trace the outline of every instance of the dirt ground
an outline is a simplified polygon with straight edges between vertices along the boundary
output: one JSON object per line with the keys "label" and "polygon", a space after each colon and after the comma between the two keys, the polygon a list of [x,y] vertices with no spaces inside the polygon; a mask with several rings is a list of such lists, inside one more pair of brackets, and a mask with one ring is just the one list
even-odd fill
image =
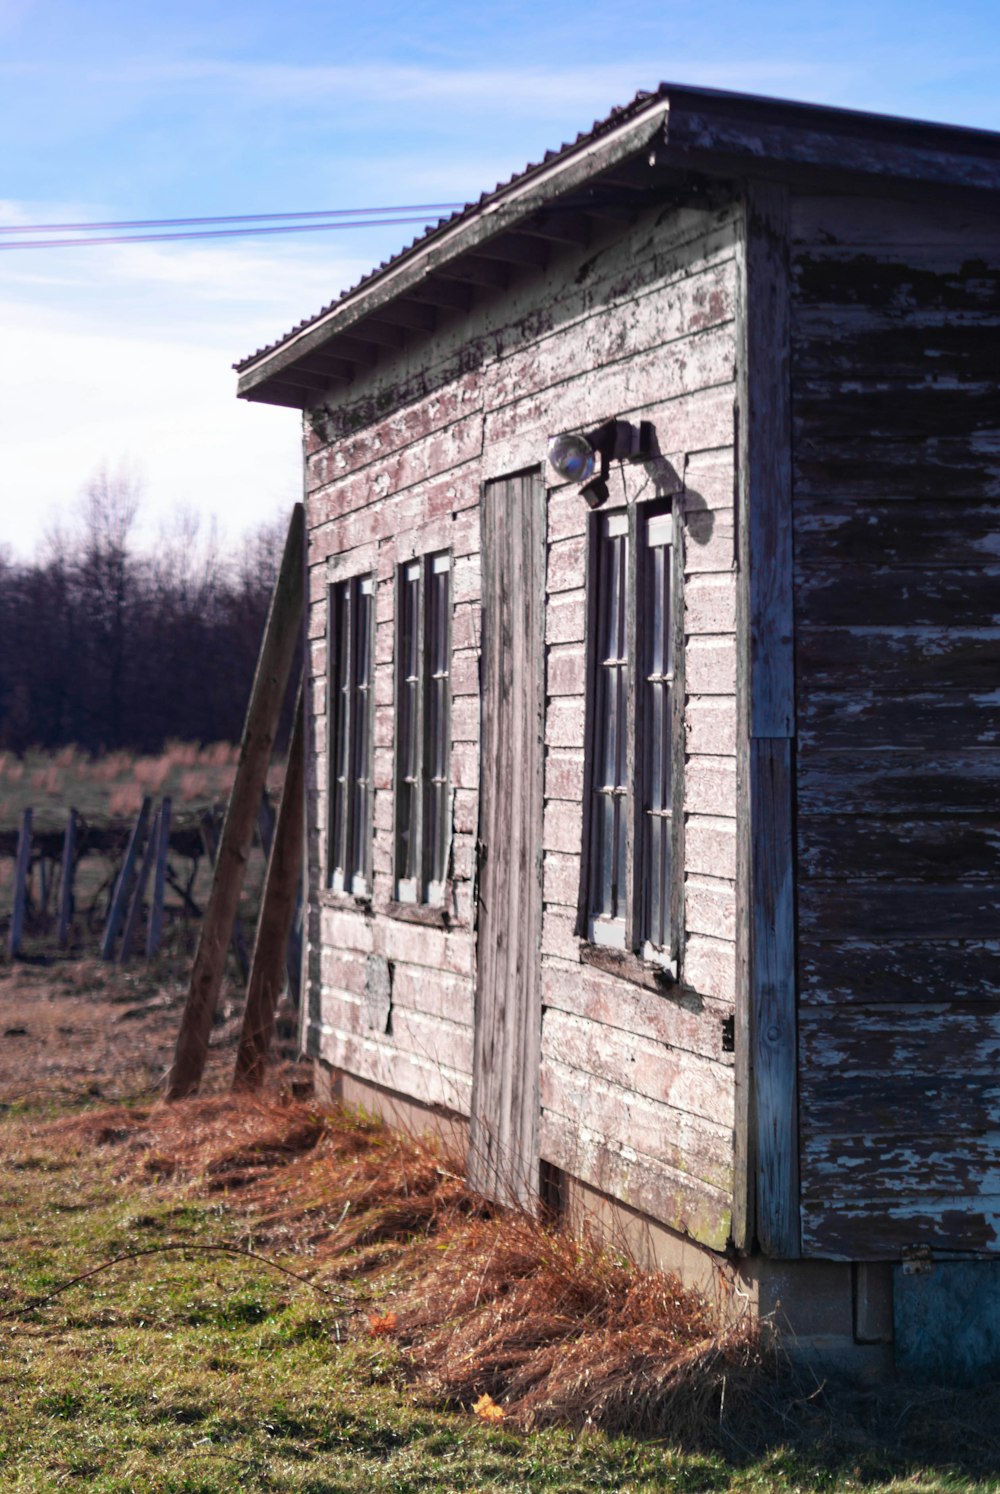
{"label": "dirt ground", "polygon": [[[91,959],[48,963],[21,963],[0,965],[0,1106],[4,1109],[106,1100],[119,1101],[156,1092],[162,1085],[171,1059],[186,992],[187,970],[167,965],[137,966],[129,971]],[[228,981],[223,989],[203,1089],[224,1089],[229,1079],[239,1031],[240,1001]]]}

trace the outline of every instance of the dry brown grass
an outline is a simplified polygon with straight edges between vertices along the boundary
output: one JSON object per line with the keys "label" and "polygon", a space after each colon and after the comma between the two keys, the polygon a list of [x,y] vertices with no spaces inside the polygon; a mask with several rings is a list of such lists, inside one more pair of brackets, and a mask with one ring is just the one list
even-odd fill
{"label": "dry brown grass", "polygon": [[727,1327],[715,1307],[663,1272],[647,1272],[590,1239],[516,1211],[497,1209],[467,1189],[459,1161],[430,1141],[406,1136],[363,1117],[276,1096],[199,1098],[178,1105],[94,1113],[56,1123],[64,1143],[123,1147],[125,1171],[148,1182],[164,1178],[198,1192],[225,1193],[248,1213],[257,1245],[309,1250],[327,1275],[369,1273],[373,1291],[392,1308],[358,1318],[357,1331],[396,1339],[426,1395],[438,1404],[498,1407],[497,1416],[524,1429],[552,1423],[707,1443],[717,1437],[724,1405],[727,1426],[746,1420],[775,1368],[758,1328],[748,1319]]}
{"label": "dry brown grass", "polygon": [[142,787],[134,782],[127,782],[112,789],[108,799],[108,811],[111,816],[130,816],[137,813],[142,804],[143,794]]}
{"label": "dry brown grass", "polygon": [[198,744],[178,741],[173,738],[166,743],[164,751],[164,756],[173,767],[190,767],[196,765],[199,759],[200,750]]}
{"label": "dry brown grass", "polygon": [[111,783],[124,776],[131,774],[134,762],[134,757],[131,753],[124,751],[115,751],[95,761],[92,765],[90,771],[92,777],[95,781],[103,783]]}
{"label": "dry brown grass", "polygon": [[239,759],[240,745],[227,742],[216,742],[207,745],[200,751],[198,761],[203,764],[216,767],[229,766],[234,766]]}
{"label": "dry brown grass", "polygon": [[210,777],[207,773],[199,771],[186,771],[181,774],[179,783],[180,797],[183,802],[203,801],[209,797],[212,786]]}
{"label": "dry brown grass", "polygon": [[171,765],[166,756],[142,758],[136,761],[134,768],[134,778],[148,794],[155,795],[159,793],[171,772]]}

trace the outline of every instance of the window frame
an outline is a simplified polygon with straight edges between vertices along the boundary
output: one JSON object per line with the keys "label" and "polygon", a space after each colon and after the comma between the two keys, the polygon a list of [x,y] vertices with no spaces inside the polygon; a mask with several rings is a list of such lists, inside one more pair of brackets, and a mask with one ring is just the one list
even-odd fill
{"label": "window frame", "polygon": [[[683,538],[677,506],[671,498],[658,498],[609,509],[600,507],[589,516],[587,535],[586,600],[586,684],[581,865],[576,932],[583,942],[582,958],[610,959],[618,970],[652,973],[667,980],[677,980],[683,956],[683,728],[684,706],[683,649]],[[623,918],[607,919],[596,909],[595,889],[600,873],[594,808],[603,722],[600,653],[607,602],[601,579],[602,536],[608,521],[625,524],[627,538],[625,623],[627,671],[625,726],[625,828]],[[650,843],[647,824],[651,737],[651,696],[638,650],[645,652],[649,635],[641,626],[651,601],[648,534],[657,520],[670,517],[669,559],[664,571],[669,590],[666,632],[672,652],[667,735],[669,797],[667,938],[662,946],[653,946],[647,937],[644,869]]]}
{"label": "window frame", "polygon": [[[451,846],[451,672],[454,560],[449,548],[415,556],[397,564],[395,582],[395,727],[392,896],[399,907],[444,909],[446,902]],[[445,576],[443,607],[436,594],[434,577]],[[416,593],[408,590],[416,582]]]}
{"label": "window frame", "polygon": [[[331,579],[327,588],[327,827],[326,888],[332,893],[367,901],[372,897],[374,804],[375,623],[377,586],[373,571]],[[366,596],[368,621],[365,653],[359,654],[361,599]],[[359,818],[357,789],[363,784],[363,807]],[[362,659],[367,667],[363,684],[358,681]],[[364,723],[359,736],[358,720]]]}

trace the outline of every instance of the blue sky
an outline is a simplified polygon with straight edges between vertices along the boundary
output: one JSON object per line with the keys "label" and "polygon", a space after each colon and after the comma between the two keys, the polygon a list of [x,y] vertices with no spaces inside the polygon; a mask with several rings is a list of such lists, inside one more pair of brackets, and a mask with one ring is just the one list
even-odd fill
{"label": "blue sky", "polygon": [[[759,4],[752,0],[636,0],[632,5],[495,3],[274,0],[0,0],[0,223],[248,213],[467,199],[575,134],[641,89],[666,79],[1000,129],[1000,7],[995,0],[882,0]],[[150,544],[178,506],[216,517],[224,533],[235,533],[289,504],[300,491],[297,415],[236,402],[230,364],[313,312],[414,235],[399,227],[269,238],[0,253],[0,542],[26,557],[99,466],[129,463],[144,480],[143,540]]]}

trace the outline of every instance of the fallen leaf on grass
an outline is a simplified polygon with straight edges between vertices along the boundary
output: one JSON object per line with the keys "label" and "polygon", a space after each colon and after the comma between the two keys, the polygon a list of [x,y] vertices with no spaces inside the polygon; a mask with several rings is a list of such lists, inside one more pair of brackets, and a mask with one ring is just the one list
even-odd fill
{"label": "fallen leaf on grass", "polygon": [[397,1328],[397,1316],[393,1311],[380,1315],[371,1315],[368,1319],[369,1333],[375,1337],[390,1336]]}
{"label": "fallen leaf on grass", "polygon": [[498,1422],[503,1420],[505,1416],[504,1410],[496,1404],[490,1395],[484,1392],[472,1408],[474,1414],[489,1422]]}

